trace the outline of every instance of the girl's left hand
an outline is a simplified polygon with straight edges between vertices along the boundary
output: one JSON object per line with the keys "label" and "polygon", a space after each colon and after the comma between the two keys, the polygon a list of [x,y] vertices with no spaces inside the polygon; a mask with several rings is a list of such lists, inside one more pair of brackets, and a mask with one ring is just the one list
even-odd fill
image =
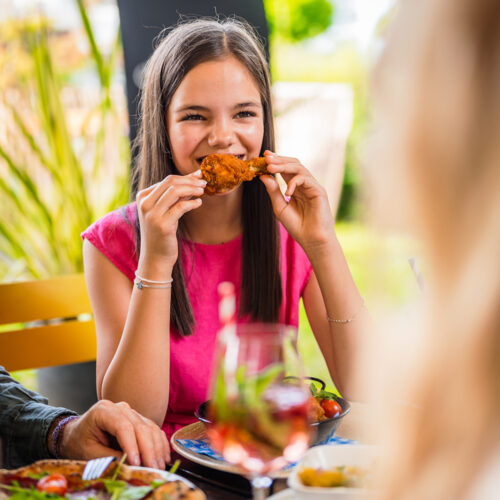
{"label": "girl's left hand", "polygon": [[321,186],[306,168],[296,159],[278,155],[266,150],[264,154],[268,164],[268,171],[273,174],[280,173],[287,184],[285,195],[289,200],[284,197],[277,181],[273,176],[265,175],[260,177],[266,188],[271,200],[276,217],[284,226],[288,232],[305,250],[323,246],[329,242],[334,235],[334,221],[325,189]]}

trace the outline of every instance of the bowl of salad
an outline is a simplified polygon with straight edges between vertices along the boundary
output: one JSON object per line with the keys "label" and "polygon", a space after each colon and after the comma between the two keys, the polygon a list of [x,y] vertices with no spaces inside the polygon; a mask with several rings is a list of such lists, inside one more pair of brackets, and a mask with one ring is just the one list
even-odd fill
{"label": "bowl of salad", "polygon": [[[326,386],[324,381],[315,377],[304,377],[309,381],[311,394],[309,402],[309,418],[311,427],[313,427],[313,440],[310,445],[324,444],[333,436],[341,420],[350,410],[350,405],[348,401],[333,393],[325,390]],[[207,425],[212,424],[212,416],[210,410],[210,401],[206,401],[199,406],[195,412],[195,416],[202,422]]]}
{"label": "bowl of salad", "polygon": [[315,377],[305,377],[310,383],[310,388],[311,394],[310,398],[309,413],[311,425],[315,431],[315,438],[312,445],[325,444],[334,434],[341,420],[350,410],[350,405],[348,401],[333,393],[326,390],[326,385],[324,381]]}

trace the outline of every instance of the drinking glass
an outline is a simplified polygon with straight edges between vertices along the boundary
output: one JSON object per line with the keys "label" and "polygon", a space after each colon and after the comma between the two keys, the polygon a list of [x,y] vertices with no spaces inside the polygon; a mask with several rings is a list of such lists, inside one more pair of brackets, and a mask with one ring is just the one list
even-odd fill
{"label": "drinking glass", "polygon": [[252,485],[254,499],[266,498],[271,481],[268,474],[292,462],[296,462],[308,448],[310,439],[310,428],[308,418],[309,390],[303,381],[303,369],[296,345],[297,333],[294,328],[277,324],[248,324],[244,325],[228,325],[219,333],[212,373],[210,413],[211,424],[206,432],[213,448],[219,452],[225,460],[243,468]]}

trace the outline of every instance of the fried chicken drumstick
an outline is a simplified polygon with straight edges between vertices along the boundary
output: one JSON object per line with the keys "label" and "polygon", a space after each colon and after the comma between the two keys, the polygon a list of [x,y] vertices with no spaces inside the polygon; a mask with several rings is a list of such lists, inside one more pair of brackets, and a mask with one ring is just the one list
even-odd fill
{"label": "fried chicken drumstick", "polygon": [[256,177],[267,173],[267,165],[265,158],[259,157],[249,161],[241,160],[233,155],[225,154],[212,154],[205,157],[201,164],[201,170],[203,179],[207,181],[207,185],[205,189],[205,194],[212,195],[218,193],[222,193],[238,185],[243,181],[249,181]]}

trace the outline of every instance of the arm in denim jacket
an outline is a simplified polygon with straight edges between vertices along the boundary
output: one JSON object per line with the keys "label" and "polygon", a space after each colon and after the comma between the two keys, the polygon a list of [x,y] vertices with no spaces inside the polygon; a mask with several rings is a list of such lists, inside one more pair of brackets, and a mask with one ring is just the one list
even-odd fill
{"label": "arm in denim jacket", "polygon": [[[59,451],[62,457],[73,459],[87,459],[110,455],[120,457],[125,451],[129,465],[141,465],[141,459],[144,466],[164,469],[170,458],[169,444],[165,434],[154,422],[140,415],[125,402],[115,403],[103,400],[97,403],[78,419],[74,420],[64,427],[64,432],[61,438]],[[61,417],[76,414],[66,408],[55,408],[48,405],[45,398],[25,388],[0,367],[0,438],[3,442],[3,466],[10,468],[18,467],[51,456],[48,446],[48,435],[54,428]],[[106,433],[116,437],[119,448],[111,448]]]}
{"label": "arm in denim jacket", "polygon": [[3,467],[13,468],[25,465],[39,459],[51,457],[47,445],[47,436],[52,422],[59,417],[65,415],[72,415],[76,413],[64,408],[55,408],[47,405],[47,399],[29,390],[16,381],[0,365],[0,438],[2,442],[3,455],[2,457]]}

